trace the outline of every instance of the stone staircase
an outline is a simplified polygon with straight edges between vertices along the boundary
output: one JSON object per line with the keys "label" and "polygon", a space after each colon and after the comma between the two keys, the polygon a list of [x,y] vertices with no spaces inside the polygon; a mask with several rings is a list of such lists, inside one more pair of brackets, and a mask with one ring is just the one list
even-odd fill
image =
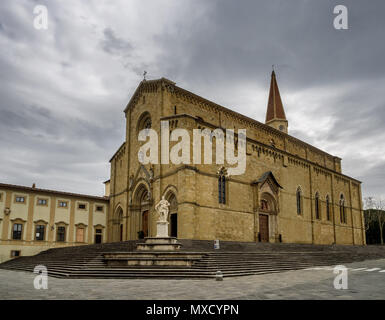
{"label": "stone staircase", "polygon": [[302,269],[318,266],[330,266],[364,260],[385,258],[385,247],[303,245],[297,244],[275,244],[261,243],[221,242],[221,247],[218,251],[213,249],[213,241],[193,240],[180,240],[183,246],[181,251],[191,254],[200,254],[201,258],[193,262],[191,267],[181,266],[107,266],[103,255],[112,252],[131,252],[135,250],[137,241],[133,241],[50,249],[33,256],[20,257],[0,264],[0,269],[33,272],[36,265],[43,265],[47,267],[49,276],[63,278],[182,278],[199,279],[215,277],[217,271],[221,271],[224,277],[272,273]]}

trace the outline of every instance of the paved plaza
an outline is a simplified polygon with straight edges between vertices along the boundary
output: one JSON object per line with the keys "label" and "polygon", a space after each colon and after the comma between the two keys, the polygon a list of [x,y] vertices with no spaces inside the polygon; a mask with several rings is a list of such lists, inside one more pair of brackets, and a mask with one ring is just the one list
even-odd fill
{"label": "paved plaza", "polygon": [[9,299],[163,299],[189,299],[326,299],[385,299],[385,259],[345,264],[348,268],[348,290],[335,290],[333,283],[335,276],[332,266],[270,274],[230,278],[226,278],[222,281],[215,281],[214,279],[196,280],[127,279],[66,279],[48,278],[48,290],[42,289],[38,290],[34,289],[33,280],[36,275],[32,273],[0,270],[0,300]]}

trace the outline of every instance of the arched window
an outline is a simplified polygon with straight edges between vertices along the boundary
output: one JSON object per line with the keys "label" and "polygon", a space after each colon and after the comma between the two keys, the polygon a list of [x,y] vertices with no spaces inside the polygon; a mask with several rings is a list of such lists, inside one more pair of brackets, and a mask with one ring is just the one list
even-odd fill
{"label": "arched window", "polygon": [[330,211],[330,202],[329,195],[327,195],[326,198],[326,216],[327,220],[331,221],[329,220],[331,220]]}
{"label": "arched window", "polygon": [[220,175],[218,179],[218,193],[219,203],[224,204],[226,203],[226,178],[224,175]]}
{"label": "arched window", "polygon": [[226,204],[226,173],[225,169],[222,168],[219,173],[218,182],[218,200],[220,204]]}
{"label": "arched window", "polygon": [[346,213],[345,206],[345,200],[343,195],[341,193],[340,200],[340,219],[341,223],[347,223]]}
{"label": "arched window", "polygon": [[296,196],[297,212],[298,215],[301,215],[302,213],[302,192],[299,186],[297,189]]}
{"label": "arched window", "polygon": [[150,114],[148,112],[144,112],[139,118],[137,126],[138,132],[144,129],[150,129],[152,124]]}
{"label": "arched window", "polygon": [[315,215],[316,219],[320,219],[320,205],[319,194],[320,193],[316,192],[315,197]]}

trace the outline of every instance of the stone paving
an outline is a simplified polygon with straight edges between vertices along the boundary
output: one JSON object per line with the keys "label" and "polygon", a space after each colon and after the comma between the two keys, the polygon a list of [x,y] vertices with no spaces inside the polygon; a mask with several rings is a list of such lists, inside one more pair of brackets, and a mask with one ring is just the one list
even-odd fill
{"label": "stone paving", "polygon": [[143,279],[67,279],[48,278],[48,290],[35,290],[33,284],[33,280],[36,275],[32,273],[0,270],[0,300],[13,299],[147,299],[175,300],[184,299],[192,300],[197,299],[348,299],[385,299],[385,259],[352,263],[345,266],[349,268],[348,275],[348,290],[336,290],[333,285],[335,275],[332,267],[324,267],[270,274],[249,276],[233,278],[226,278],[222,281],[208,280],[177,280]]}

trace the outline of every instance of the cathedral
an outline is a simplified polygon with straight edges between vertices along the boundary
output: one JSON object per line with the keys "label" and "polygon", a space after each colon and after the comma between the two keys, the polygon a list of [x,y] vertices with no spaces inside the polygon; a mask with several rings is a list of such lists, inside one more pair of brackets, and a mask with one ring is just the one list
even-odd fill
{"label": "cathedral", "polygon": [[[180,87],[168,79],[144,80],[140,83],[125,109],[126,131],[124,142],[110,160],[111,167],[110,180],[105,182],[109,203],[107,222],[107,242],[114,242],[155,236],[157,216],[154,207],[163,196],[170,203],[169,226],[169,235],[180,239],[221,240],[252,242],[365,245],[365,233],[362,207],[361,182],[342,173],[341,159],[289,135],[288,125],[274,70],[271,77],[265,124],[228,109]],[[181,163],[142,164],[138,159],[138,151],[144,143],[137,138],[142,129],[152,129],[159,133],[163,121],[168,121],[170,131],[179,128],[191,132],[195,129],[235,129],[247,129],[245,146],[246,168],[244,173],[239,175],[228,175],[229,164]],[[170,141],[170,147],[177,143]],[[235,133],[235,143],[238,137]]]}

